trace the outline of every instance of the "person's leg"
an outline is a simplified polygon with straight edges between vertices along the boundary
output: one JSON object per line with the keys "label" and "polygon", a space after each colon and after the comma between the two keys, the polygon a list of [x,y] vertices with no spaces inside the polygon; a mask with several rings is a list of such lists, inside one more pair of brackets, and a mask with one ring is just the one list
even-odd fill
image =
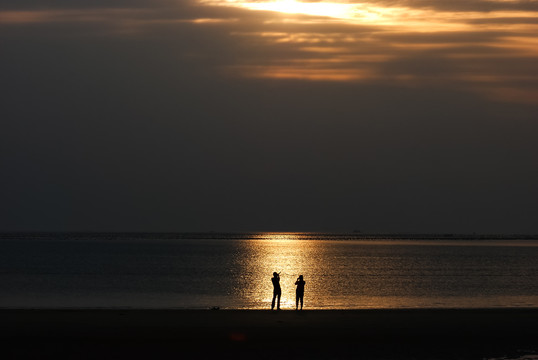
{"label": "person's leg", "polygon": [[298,308],[299,300],[300,298],[298,293],[296,293],[296,311]]}
{"label": "person's leg", "polygon": [[303,308],[303,300],[304,294],[301,294],[300,299],[301,307],[301,311]]}
{"label": "person's leg", "polygon": [[275,293],[274,291],[273,295],[271,307],[271,310],[273,310],[275,305],[275,299],[277,295],[276,291]]}
{"label": "person's leg", "polygon": [[280,306],[281,292],[280,292],[276,295],[278,296],[277,303],[277,310],[280,310]]}

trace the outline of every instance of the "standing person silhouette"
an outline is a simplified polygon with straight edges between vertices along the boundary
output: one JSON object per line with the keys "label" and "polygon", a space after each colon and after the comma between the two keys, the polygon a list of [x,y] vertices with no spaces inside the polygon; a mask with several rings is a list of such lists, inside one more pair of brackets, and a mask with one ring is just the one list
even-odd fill
{"label": "standing person silhouette", "polygon": [[304,287],[306,282],[303,279],[303,275],[300,275],[295,283],[296,287],[297,285],[296,292],[296,310],[298,310],[298,305],[300,300],[301,306],[301,311],[303,307]]}
{"label": "standing person silhouette", "polygon": [[279,273],[274,272],[273,274],[273,278],[271,278],[271,280],[273,284],[274,289],[273,290],[273,296],[272,301],[271,310],[273,310],[275,305],[275,300],[278,296],[277,305],[277,310],[280,310],[280,303],[281,293],[280,280]]}

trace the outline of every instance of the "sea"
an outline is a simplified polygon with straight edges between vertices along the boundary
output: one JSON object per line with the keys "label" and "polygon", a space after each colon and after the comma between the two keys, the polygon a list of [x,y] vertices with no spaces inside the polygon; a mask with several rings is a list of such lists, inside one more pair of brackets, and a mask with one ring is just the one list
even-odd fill
{"label": "sea", "polygon": [[391,309],[414,308],[538,308],[538,240],[476,236],[400,236],[352,234],[292,233],[18,233],[0,234],[0,308],[42,309],[49,308],[222,309],[270,309],[273,292],[271,279],[273,272],[280,273],[282,291],[281,308],[295,309],[295,282],[301,274],[305,279],[304,309]]}

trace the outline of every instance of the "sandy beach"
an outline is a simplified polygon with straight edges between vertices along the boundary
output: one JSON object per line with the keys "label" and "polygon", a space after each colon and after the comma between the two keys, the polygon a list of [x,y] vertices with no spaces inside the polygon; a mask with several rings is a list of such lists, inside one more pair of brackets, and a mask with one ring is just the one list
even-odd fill
{"label": "sandy beach", "polygon": [[295,311],[291,310],[273,311],[239,310],[0,310],[2,339],[2,358],[15,359],[26,358],[125,358],[135,356],[153,358],[209,358],[217,356],[232,356],[236,358],[353,358],[388,359],[394,358],[451,359],[518,358],[538,351],[538,337],[536,333],[538,318],[538,309],[414,309],[410,310],[313,310]]}

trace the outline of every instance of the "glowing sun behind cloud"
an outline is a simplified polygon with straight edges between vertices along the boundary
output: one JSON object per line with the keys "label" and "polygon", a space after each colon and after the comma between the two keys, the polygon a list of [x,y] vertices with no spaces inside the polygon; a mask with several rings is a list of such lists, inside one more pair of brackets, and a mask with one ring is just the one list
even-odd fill
{"label": "glowing sun behind cloud", "polygon": [[353,15],[353,5],[329,2],[304,2],[293,0],[276,0],[278,1],[258,2],[239,2],[245,7],[254,10],[262,10],[293,14],[300,14],[316,16],[325,16],[342,19],[351,18]]}
{"label": "glowing sun behind cloud", "polygon": [[[454,23],[446,20],[446,15],[438,16],[434,11],[421,9],[412,9],[407,7],[389,6],[380,6],[373,4],[356,2],[344,3],[336,1],[327,0],[315,2],[310,2],[295,0],[252,1],[248,0],[198,0],[204,5],[234,7],[258,11],[269,11],[284,14],[323,17],[328,21],[339,21],[352,24],[356,24],[380,26],[405,26],[428,31],[432,29],[447,29],[452,30],[459,29],[463,26],[460,22]],[[457,17],[462,15],[457,13]],[[293,20],[298,23],[298,19]]]}

